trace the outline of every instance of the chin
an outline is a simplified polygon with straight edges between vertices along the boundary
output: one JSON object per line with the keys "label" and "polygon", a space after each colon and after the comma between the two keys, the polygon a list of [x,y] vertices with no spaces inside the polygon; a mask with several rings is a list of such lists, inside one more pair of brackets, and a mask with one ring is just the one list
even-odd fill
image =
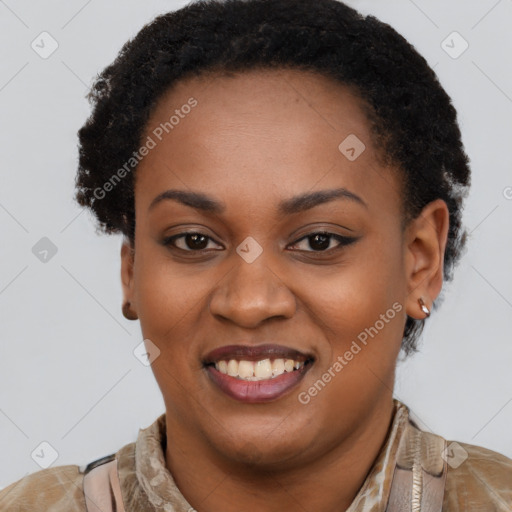
{"label": "chin", "polygon": [[257,444],[251,441],[244,444],[241,442],[239,447],[232,447],[228,453],[224,452],[224,456],[230,459],[234,462],[245,465],[253,469],[259,469],[266,472],[287,468],[298,454],[302,453],[305,447],[301,446],[295,446],[270,443],[266,440],[262,440]]}
{"label": "chin", "polygon": [[267,471],[287,468],[298,456],[302,456],[311,444],[309,437],[305,433],[305,429],[298,426],[291,431],[279,427],[270,432],[267,424],[267,428],[257,429],[240,428],[219,439],[215,440],[210,438],[210,443],[226,460]]}

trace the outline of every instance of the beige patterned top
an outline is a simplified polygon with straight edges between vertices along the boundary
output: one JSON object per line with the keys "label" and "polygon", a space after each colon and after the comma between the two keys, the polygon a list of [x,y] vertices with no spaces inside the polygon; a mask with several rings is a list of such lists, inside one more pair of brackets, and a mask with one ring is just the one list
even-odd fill
{"label": "beige patterned top", "polygon": [[[121,490],[126,511],[171,512],[194,512],[192,508],[176,486],[172,476],[165,465],[164,448],[166,440],[165,412],[148,427],[140,430],[136,442],[124,446],[116,453]],[[512,512],[512,460],[491,450],[463,443],[448,442],[447,459],[449,463],[443,507],[443,512]],[[84,466],[69,465],[48,468],[28,475],[0,491],[0,511],[25,512],[41,511],[62,512],[86,511],[82,483]],[[347,512],[385,512],[391,486],[391,482],[396,461],[407,461],[409,457],[407,439],[417,433],[418,427],[410,420],[408,407],[394,399],[395,410],[392,424],[385,442],[370,472]],[[421,454],[423,467],[429,467],[429,449]]]}

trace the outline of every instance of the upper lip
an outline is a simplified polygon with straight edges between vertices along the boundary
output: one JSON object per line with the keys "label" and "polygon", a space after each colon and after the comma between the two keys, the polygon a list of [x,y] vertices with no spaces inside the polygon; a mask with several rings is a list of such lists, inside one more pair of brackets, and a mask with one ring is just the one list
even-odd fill
{"label": "upper lip", "polygon": [[213,350],[207,354],[203,361],[204,365],[215,363],[222,360],[227,360],[234,359],[239,360],[258,361],[264,359],[276,359],[280,358],[287,359],[292,359],[301,362],[313,359],[312,355],[300,351],[286,346],[274,344],[262,344],[258,345],[229,345],[220,347]]}

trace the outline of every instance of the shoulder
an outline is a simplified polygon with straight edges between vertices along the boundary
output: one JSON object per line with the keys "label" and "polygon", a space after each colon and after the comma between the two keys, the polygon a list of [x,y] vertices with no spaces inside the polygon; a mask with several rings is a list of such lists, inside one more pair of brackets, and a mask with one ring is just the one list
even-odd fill
{"label": "shoulder", "polygon": [[0,510],[12,510],[18,512],[26,512],[36,510],[51,510],[55,512],[86,511],[82,485],[83,475],[78,465],[66,465],[48,468],[30,474],[9,485],[0,491]]}
{"label": "shoulder", "polygon": [[[409,467],[418,455],[421,460],[421,466],[432,475],[437,475],[442,471],[442,467],[446,465],[446,479],[442,510],[452,512],[512,512],[512,460],[504,455],[486,448],[462,442],[447,440],[441,436],[423,430],[409,417],[404,434],[405,438],[397,460],[401,467]],[[415,439],[420,443],[416,449],[414,445]]]}
{"label": "shoulder", "polygon": [[117,471],[127,485],[135,486],[135,442],[124,446],[116,452],[96,459],[84,466],[74,465],[65,465],[48,468],[28,475],[0,490],[0,511],[31,512],[35,510],[50,510],[54,512],[86,512],[87,508],[84,493],[84,476],[92,470],[113,460],[117,460]]}
{"label": "shoulder", "polygon": [[447,474],[444,509],[452,511],[475,510],[480,510],[488,512],[496,511],[510,511],[512,503],[512,459],[494,451],[478,446],[456,441],[446,441],[446,450],[445,455],[448,470]]}

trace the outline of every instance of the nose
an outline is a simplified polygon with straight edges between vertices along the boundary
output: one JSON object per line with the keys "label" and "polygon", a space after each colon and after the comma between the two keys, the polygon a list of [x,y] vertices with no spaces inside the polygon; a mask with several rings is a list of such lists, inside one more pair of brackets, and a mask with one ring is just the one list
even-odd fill
{"label": "nose", "polygon": [[264,252],[254,261],[249,264],[236,254],[233,255],[232,267],[217,285],[211,297],[209,306],[212,315],[226,319],[242,327],[249,328],[255,328],[264,322],[272,318],[291,318],[296,312],[296,300],[294,295],[280,276],[269,266],[270,262]]}

